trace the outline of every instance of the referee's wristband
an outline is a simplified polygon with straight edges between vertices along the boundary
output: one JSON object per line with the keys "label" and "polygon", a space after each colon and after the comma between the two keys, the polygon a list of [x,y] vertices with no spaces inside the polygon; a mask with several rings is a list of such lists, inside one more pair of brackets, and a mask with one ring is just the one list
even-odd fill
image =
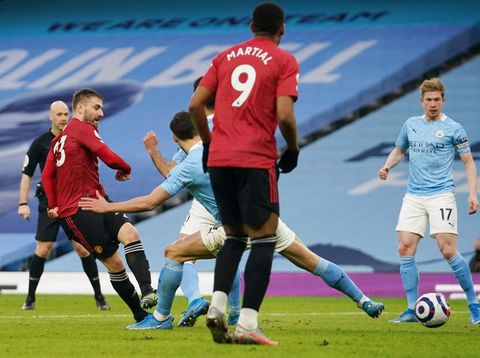
{"label": "referee's wristband", "polygon": [[24,202],[20,203],[19,202],[18,206],[28,206],[28,203]]}

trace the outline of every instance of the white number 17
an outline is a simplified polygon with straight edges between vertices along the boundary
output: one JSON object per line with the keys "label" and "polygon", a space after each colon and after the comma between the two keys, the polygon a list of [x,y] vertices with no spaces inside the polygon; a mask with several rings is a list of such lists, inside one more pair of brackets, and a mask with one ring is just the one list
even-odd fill
{"label": "white number 17", "polygon": [[[240,96],[235,99],[232,104],[233,107],[240,107],[247,99],[251,92],[255,82],[256,78],[256,72],[253,66],[247,64],[243,64],[235,68],[231,76],[231,84],[234,89],[241,92]],[[240,76],[245,73],[247,78],[244,83],[240,81]]]}

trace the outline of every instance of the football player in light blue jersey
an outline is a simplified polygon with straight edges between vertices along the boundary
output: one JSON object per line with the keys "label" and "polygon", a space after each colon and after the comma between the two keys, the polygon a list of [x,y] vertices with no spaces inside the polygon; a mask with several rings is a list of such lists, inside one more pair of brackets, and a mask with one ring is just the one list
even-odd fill
{"label": "football player in light blue jersey", "polygon": [[[187,261],[184,264],[181,288],[189,302],[189,306],[178,323],[178,327],[192,327],[199,316],[205,313],[210,303],[204,299],[200,292],[198,274],[197,270],[193,262]],[[187,154],[181,147],[177,147],[171,161],[167,161],[161,154],[158,149],[158,138],[154,132],[150,130],[144,138],[144,145],[158,171],[166,178],[172,169],[186,158]],[[205,207],[195,198],[194,198],[186,218],[179,233],[179,240],[182,240],[188,236],[202,230],[208,230],[211,226],[211,216]],[[240,312],[240,270],[239,268],[230,292],[228,296],[228,305],[230,309],[228,323],[233,325],[237,323]],[[206,108],[206,114],[209,122],[209,126],[213,127],[213,120],[214,100]],[[195,91],[202,77],[200,77],[193,83],[193,90]]]}
{"label": "football player in light blue jersey", "polygon": [[[158,303],[155,311],[145,319],[137,324],[131,325],[127,329],[171,329],[173,325],[173,317],[170,313],[175,293],[182,279],[183,263],[191,260],[213,258],[225,241],[226,235],[222,227],[218,225],[218,209],[210,205],[214,197],[211,187],[205,187],[210,178],[202,169],[202,146],[198,135],[189,116],[185,111],[175,115],[171,125],[174,136],[181,148],[188,153],[184,160],[171,169],[166,181],[155,189],[148,195],[139,197],[123,202],[109,203],[97,193],[97,199],[91,198],[82,198],[78,205],[84,210],[90,210],[96,212],[136,212],[152,210],[176,193],[182,187],[181,182],[209,211],[210,220],[205,216],[204,223],[208,228],[199,231],[166,247],[165,252],[164,265],[160,274],[158,288]],[[363,293],[340,267],[320,257],[307,248],[293,232],[280,219],[276,234],[276,244],[275,251],[280,253],[297,266],[304,269],[321,278],[330,286],[350,297],[357,305],[361,309],[371,317],[379,317],[385,306],[366,297]],[[189,127],[188,133],[195,130],[195,135],[184,135],[180,129]],[[202,196],[197,195],[201,189],[203,191]]]}
{"label": "football player in light blue jersey", "polygon": [[415,260],[415,254],[420,240],[425,234],[427,220],[430,225],[430,236],[435,239],[442,254],[449,264],[456,278],[466,295],[471,316],[470,323],[480,325],[480,305],[477,299],[468,263],[458,251],[457,236],[457,210],[452,169],[456,152],[463,162],[470,190],[468,200],[469,214],[473,214],[478,210],[477,179],[476,168],[465,131],[460,124],[445,115],[442,110],[445,101],[444,87],[438,77],[422,82],[420,88],[421,96],[420,100],[425,115],[410,118],[405,122],[397,139],[395,147],[378,173],[380,179],[386,180],[390,170],[398,164],[407,150],[409,151],[409,174],[407,192],[403,200],[396,229],[400,259],[400,272],[403,286],[406,293],[408,306],[407,310],[390,322],[418,322],[413,309],[418,298],[419,273]]}

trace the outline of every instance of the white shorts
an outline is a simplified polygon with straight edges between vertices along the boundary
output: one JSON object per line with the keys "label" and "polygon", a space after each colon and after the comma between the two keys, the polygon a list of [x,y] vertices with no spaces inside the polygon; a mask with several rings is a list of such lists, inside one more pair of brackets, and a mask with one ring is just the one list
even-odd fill
{"label": "white shorts", "polygon": [[189,212],[180,230],[180,234],[189,235],[193,234],[199,231],[204,231],[208,232],[209,229],[217,224],[217,222],[211,213],[199,202],[195,199],[193,199]]}
{"label": "white shorts", "polygon": [[430,225],[430,237],[435,238],[437,233],[449,233],[458,235],[457,226],[457,210],[456,201],[454,193],[443,193],[438,195],[428,196],[418,196],[407,194],[404,197],[397,224],[396,231],[402,231],[415,233],[424,238],[427,222],[428,221]]}
{"label": "white shorts", "polygon": [[[202,240],[207,249],[215,256],[223,245],[225,241],[226,235],[222,225],[212,226],[208,231],[201,231]],[[282,222],[280,218],[279,219],[278,226],[276,232],[276,241],[275,252],[280,252],[286,249],[295,241],[296,235],[286,224]],[[250,249],[251,244],[250,241],[247,245],[247,249]]]}

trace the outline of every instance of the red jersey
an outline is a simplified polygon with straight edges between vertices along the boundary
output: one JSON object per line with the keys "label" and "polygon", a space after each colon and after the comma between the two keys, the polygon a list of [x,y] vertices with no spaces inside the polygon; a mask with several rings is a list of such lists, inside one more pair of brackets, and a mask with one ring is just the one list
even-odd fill
{"label": "red jersey", "polygon": [[275,135],[275,131],[277,127],[276,108],[276,98],[280,96],[290,96],[296,99],[298,95],[298,85],[299,67],[294,56],[281,49],[271,39],[255,38],[223,51],[213,59],[211,66],[201,81],[200,85],[215,93],[214,124],[210,146],[208,166],[223,167],[271,168],[278,157]]}
{"label": "red jersey", "polygon": [[[98,156],[102,153],[102,161],[106,157],[114,156],[117,163],[112,166],[123,171],[130,173],[130,166],[119,157],[108,149],[107,145],[103,142],[96,129],[92,124],[73,118],[61,133],[53,139],[42,177],[50,209],[58,205],[59,218],[74,215],[78,210],[78,203],[81,197],[88,196],[96,197],[96,190],[105,196],[105,190],[99,181],[98,164]],[[112,167],[111,161],[108,166]]]}

